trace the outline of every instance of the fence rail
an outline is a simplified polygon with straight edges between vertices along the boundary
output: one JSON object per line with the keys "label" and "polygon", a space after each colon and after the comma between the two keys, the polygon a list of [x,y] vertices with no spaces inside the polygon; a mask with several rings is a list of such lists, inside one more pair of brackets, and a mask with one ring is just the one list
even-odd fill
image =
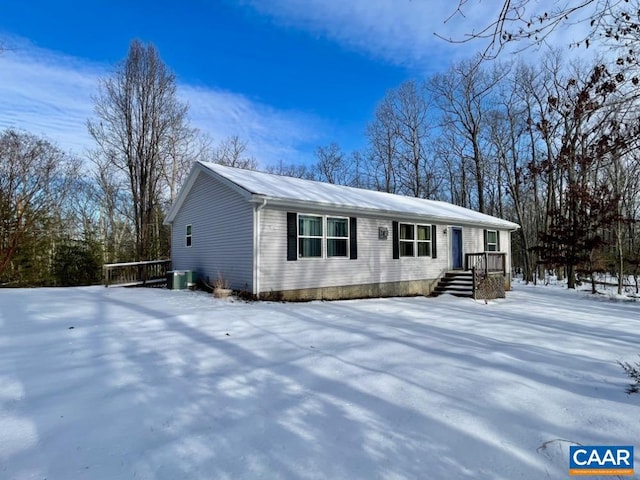
{"label": "fence rail", "polygon": [[171,268],[171,260],[156,260],[152,261],[132,262],[123,263],[107,264],[103,265],[103,278],[105,287],[114,286],[126,286],[147,285],[165,282],[167,273]]}

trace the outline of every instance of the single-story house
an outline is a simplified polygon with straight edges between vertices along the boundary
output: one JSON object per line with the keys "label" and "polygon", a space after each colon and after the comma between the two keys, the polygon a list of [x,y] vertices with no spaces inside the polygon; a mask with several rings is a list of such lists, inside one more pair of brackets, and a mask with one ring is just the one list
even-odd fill
{"label": "single-story house", "polygon": [[177,270],[193,270],[199,278],[212,283],[222,277],[233,290],[244,291],[258,298],[309,299],[327,299],[430,294],[440,278],[448,271],[469,269],[470,254],[490,252],[500,256],[507,289],[510,281],[511,248],[510,233],[519,228],[517,224],[452,204],[229,167],[197,161],[166,218],[172,229],[171,255],[173,268]]}

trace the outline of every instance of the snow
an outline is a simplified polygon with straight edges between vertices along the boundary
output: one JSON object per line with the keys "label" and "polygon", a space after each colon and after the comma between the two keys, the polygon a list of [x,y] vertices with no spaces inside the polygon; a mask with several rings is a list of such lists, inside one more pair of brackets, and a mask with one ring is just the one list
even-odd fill
{"label": "snow", "polygon": [[550,479],[568,478],[568,445],[635,445],[637,466],[640,434],[640,397],[624,393],[629,380],[615,361],[638,361],[640,338],[640,305],[636,302],[593,301],[587,294],[553,287],[516,285],[505,300],[482,302],[446,296],[301,303],[248,303],[216,300],[202,292],[97,287],[0,290],[0,479],[254,479]]}
{"label": "snow", "polygon": [[[253,194],[272,200],[288,202],[305,202],[333,208],[368,210],[374,213],[401,214],[413,216],[422,216],[449,222],[458,222],[512,229],[519,228],[518,224],[445,202],[417,198],[302,179],[224,166],[208,162],[196,162],[201,168],[221,176]],[[169,214],[168,221],[172,221],[173,215]]]}

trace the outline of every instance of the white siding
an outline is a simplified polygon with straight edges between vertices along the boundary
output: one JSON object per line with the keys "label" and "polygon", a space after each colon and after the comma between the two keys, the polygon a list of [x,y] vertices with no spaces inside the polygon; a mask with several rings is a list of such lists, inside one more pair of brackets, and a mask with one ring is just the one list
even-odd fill
{"label": "white siding", "polygon": [[484,243],[484,231],[482,228],[470,227],[463,227],[463,254],[485,252]]}
{"label": "white siding", "polygon": [[[341,258],[305,259],[287,261],[287,224],[286,211],[266,207],[260,214],[260,292],[377,283],[438,278],[449,266],[449,257],[444,225],[437,225],[437,258],[425,257],[404,257],[393,259],[392,221],[388,219],[357,217],[357,234],[358,256],[357,260]],[[386,240],[378,240],[378,227],[387,227],[389,234]],[[329,212],[306,211],[301,213],[324,215]],[[398,222],[403,222],[403,218],[398,218]]]}
{"label": "white siding", "polygon": [[[231,288],[251,291],[253,287],[253,206],[238,193],[220,182],[204,174],[200,174],[190,190],[172,224],[172,268],[178,270],[195,270],[199,277],[214,282],[219,274],[228,280]],[[186,225],[192,225],[192,247],[186,247],[185,243]]]}
{"label": "white siding", "polygon": [[[463,227],[463,258],[465,253],[477,253],[485,251],[484,238],[484,228],[480,227]],[[508,274],[510,271],[510,265],[511,261],[510,256],[510,235],[509,231],[498,231],[500,247],[499,251],[507,254],[506,263],[506,270]]]}

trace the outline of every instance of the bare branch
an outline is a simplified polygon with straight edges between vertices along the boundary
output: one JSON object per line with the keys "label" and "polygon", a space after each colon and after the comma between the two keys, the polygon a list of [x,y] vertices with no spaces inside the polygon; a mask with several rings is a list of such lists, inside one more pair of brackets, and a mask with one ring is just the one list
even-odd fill
{"label": "bare branch", "polygon": [[[631,0],[572,0],[563,5],[540,11],[534,10],[536,4],[530,0],[504,0],[495,18],[477,31],[470,32],[461,38],[447,37],[436,33],[437,37],[452,43],[465,43],[476,40],[484,40],[488,42],[482,53],[483,59],[495,59],[506,46],[521,42],[522,44],[518,51],[544,43],[550,34],[561,27],[569,28],[581,24],[587,24],[587,31],[583,38],[570,46],[584,45],[587,49],[597,35],[601,35],[606,24],[625,12],[625,18],[632,19],[637,26],[637,8],[630,7]],[[465,11],[468,7],[469,0],[459,0],[454,10],[444,23],[451,24],[457,17],[466,18]]]}

